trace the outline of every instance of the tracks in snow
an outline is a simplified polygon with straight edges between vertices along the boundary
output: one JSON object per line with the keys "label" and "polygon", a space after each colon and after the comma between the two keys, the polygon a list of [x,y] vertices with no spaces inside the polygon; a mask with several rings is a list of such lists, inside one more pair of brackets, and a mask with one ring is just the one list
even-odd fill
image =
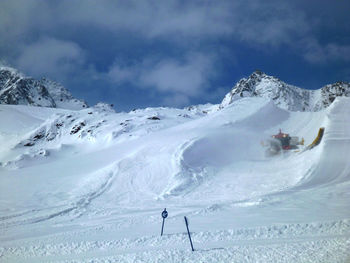
{"label": "tracks in snow", "polygon": [[[342,220],[333,222],[293,224],[283,224],[247,229],[233,229],[209,232],[191,232],[196,252],[190,253],[186,232],[181,233],[167,234],[162,237],[158,236],[145,236],[132,239],[128,238],[105,240],[83,241],[77,242],[71,241],[64,236],[60,238],[52,236],[43,239],[34,245],[30,242],[14,247],[9,244],[0,248],[0,258],[2,262],[8,262],[14,259],[21,261],[51,261],[84,262],[90,261],[103,262],[122,260],[128,262],[137,259],[142,262],[147,261],[157,262],[168,257],[168,262],[177,262],[185,260],[195,261],[196,256],[202,258],[207,262],[215,262],[219,259],[234,260],[241,262],[254,262],[258,259],[262,262],[282,260],[278,262],[304,262],[314,257],[319,262],[345,262],[350,256],[349,252],[350,244],[350,220]],[[116,231],[107,228],[96,232],[97,236],[105,236],[104,232]]]}
{"label": "tracks in snow", "polygon": [[69,205],[64,205],[53,207],[48,207],[44,209],[35,209],[14,214],[2,217],[0,217],[0,227],[4,227],[4,228],[17,226],[21,225],[38,223],[67,215],[74,218],[80,217],[86,210],[89,205],[92,201],[100,196],[111,187],[116,176],[118,172],[118,165],[113,164],[99,172],[93,174],[92,177],[96,176],[100,179],[93,182],[89,182],[98,186],[82,195],[78,196],[77,200],[71,200]]}

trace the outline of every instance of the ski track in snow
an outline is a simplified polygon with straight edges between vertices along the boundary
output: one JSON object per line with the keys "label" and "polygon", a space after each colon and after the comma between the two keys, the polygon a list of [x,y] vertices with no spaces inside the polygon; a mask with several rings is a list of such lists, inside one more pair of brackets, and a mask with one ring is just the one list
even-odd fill
{"label": "ski track in snow", "polygon": [[[136,259],[144,262],[149,261],[156,262],[172,255],[172,261],[191,261],[198,257],[207,262],[214,262],[218,259],[235,260],[245,260],[241,262],[254,262],[260,257],[266,257],[266,260],[276,259],[288,262],[287,260],[294,260],[298,262],[315,259],[325,262],[333,261],[331,262],[341,262],[349,256],[347,252],[350,247],[350,240],[348,236],[350,228],[350,223],[347,219],[339,222],[324,223],[277,225],[252,229],[245,229],[192,233],[193,242],[196,249],[194,254],[188,251],[187,233],[167,234],[162,237],[158,236],[145,236],[141,238],[129,239],[94,241],[53,243],[50,237],[34,245],[15,247],[5,247],[0,250],[0,256],[4,261],[16,257],[18,261],[25,260],[39,261],[43,259],[56,261],[57,257],[61,258],[58,262],[84,262],[84,259],[79,260],[80,256],[88,258],[92,262],[104,262],[121,260],[129,262]],[[114,257],[104,257],[113,251]],[[68,257],[70,260],[61,260]]]}
{"label": "ski track in snow", "polygon": [[[350,262],[350,204],[350,166],[348,160],[350,152],[350,99],[344,98],[338,99],[327,109],[320,112],[287,112],[262,99],[241,99],[218,113],[214,111],[207,115],[191,115],[180,122],[173,116],[180,116],[178,111],[158,109],[161,113],[146,110],[147,114],[164,118],[160,124],[136,114],[133,119],[124,114],[116,122],[130,123],[128,129],[116,133],[109,122],[114,120],[113,114],[105,117],[113,135],[103,134],[103,144],[95,147],[96,141],[80,149],[79,145],[72,148],[60,148],[42,161],[15,169],[0,168],[0,232],[0,262],[238,262]],[[320,145],[309,151],[298,153],[289,153],[270,159],[264,156],[260,143],[261,139],[277,132],[280,128],[300,137],[304,136],[306,143],[311,143],[321,125],[326,127],[325,135]],[[28,126],[35,121],[38,125],[55,111],[50,110],[37,117],[35,108],[27,113],[20,107],[15,114],[22,117],[23,133],[19,133],[17,140],[22,140],[28,133]],[[191,254],[183,222],[183,215],[189,216],[193,241],[196,251]],[[165,206],[170,214],[166,224],[166,234],[162,237],[158,236],[160,220],[159,215]],[[5,184],[12,184],[23,192],[23,197],[5,188]],[[8,151],[3,155],[10,159],[14,153]],[[69,149],[71,156],[67,158],[63,153]],[[64,174],[58,170],[66,164]]]}
{"label": "ski track in snow", "polygon": [[[0,227],[2,225],[6,227],[27,224],[33,224],[52,219],[56,217],[60,217],[66,215],[66,214],[73,215],[73,217],[80,217],[84,212],[86,208],[93,200],[101,195],[110,187],[115,176],[115,172],[105,172],[106,176],[94,190],[86,194],[79,196],[79,199],[73,202],[70,206],[44,209],[32,210],[17,214],[7,215],[9,216],[0,217]],[[45,215],[32,216],[36,214],[41,214],[44,212]],[[32,217],[22,219],[23,217],[29,215]],[[14,219],[13,221],[9,221],[9,219]],[[44,211],[48,210],[48,212]],[[1,221],[5,221],[4,223]],[[54,212],[51,211],[54,210]]]}

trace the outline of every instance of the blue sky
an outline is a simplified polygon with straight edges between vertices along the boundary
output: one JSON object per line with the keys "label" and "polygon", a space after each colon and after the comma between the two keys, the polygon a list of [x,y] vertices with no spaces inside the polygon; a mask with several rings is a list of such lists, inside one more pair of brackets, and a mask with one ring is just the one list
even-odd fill
{"label": "blue sky", "polygon": [[114,104],[117,110],[127,110],[152,106],[168,106],[179,107],[207,102],[218,103],[240,78],[249,76],[255,69],[259,69],[288,83],[307,89],[314,89],[339,80],[350,81],[350,2],[343,0],[331,1],[315,0],[303,1],[299,0],[289,1],[272,0],[262,1],[190,1],[92,0],[77,1],[73,0],[1,0],[0,5],[0,62],[18,68],[26,74],[37,78],[48,77],[63,84],[77,97],[85,99],[91,105],[103,101]]}

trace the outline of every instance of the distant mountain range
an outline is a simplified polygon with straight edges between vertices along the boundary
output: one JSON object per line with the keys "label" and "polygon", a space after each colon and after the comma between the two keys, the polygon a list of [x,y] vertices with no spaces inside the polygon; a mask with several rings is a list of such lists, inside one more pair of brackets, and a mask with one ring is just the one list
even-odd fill
{"label": "distant mountain range", "polygon": [[350,83],[346,82],[338,82],[327,85],[317,90],[310,90],[302,89],[284,82],[275,77],[267,75],[260,71],[255,71],[247,78],[241,79],[225,97],[220,105],[221,109],[226,106],[243,97],[262,97],[271,99],[278,107],[292,111],[317,111],[327,107],[333,102],[336,97],[341,96],[350,96]]}
{"label": "distant mountain range", "polygon": [[0,104],[16,104],[49,107],[76,110],[89,107],[85,101],[74,98],[71,93],[60,84],[45,78],[38,80],[26,76],[15,69],[8,67],[0,67]]}
{"label": "distant mountain range", "polygon": [[[350,82],[338,82],[327,85],[317,90],[310,90],[302,89],[284,82],[275,77],[267,75],[260,71],[255,71],[247,78],[242,78],[224,98],[219,107],[223,108],[237,100],[243,97],[261,97],[271,99],[275,104],[281,108],[292,111],[318,111],[327,107],[339,96],[350,96]],[[17,104],[48,107],[77,110],[89,107],[85,101],[74,98],[71,93],[60,84],[44,78],[39,80],[26,76],[15,69],[8,67],[0,67],[0,104]]]}

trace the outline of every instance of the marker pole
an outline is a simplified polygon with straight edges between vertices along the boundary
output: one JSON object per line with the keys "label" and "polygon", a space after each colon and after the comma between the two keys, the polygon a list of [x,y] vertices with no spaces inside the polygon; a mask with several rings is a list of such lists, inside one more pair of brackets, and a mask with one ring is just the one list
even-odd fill
{"label": "marker pole", "polygon": [[186,226],[188,235],[190,242],[192,251],[194,251],[193,245],[192,242],[190,233],[188,225],[188,221],[185,215],[184,217]]}
{"label": "marker pole", "polygon": [[165,218],[167,218],[168,214],[169,213],[165,210],[167,209],[165,208],[161,215],[163,219],[162,224],[161,233],[161,237],[163,235],[163,231],[164,227]]}
{"label": "marker pole", "polygon": [[165,219],[164,217],[163,219],[161,231],[161,237],[163,235],[163,231]]}

